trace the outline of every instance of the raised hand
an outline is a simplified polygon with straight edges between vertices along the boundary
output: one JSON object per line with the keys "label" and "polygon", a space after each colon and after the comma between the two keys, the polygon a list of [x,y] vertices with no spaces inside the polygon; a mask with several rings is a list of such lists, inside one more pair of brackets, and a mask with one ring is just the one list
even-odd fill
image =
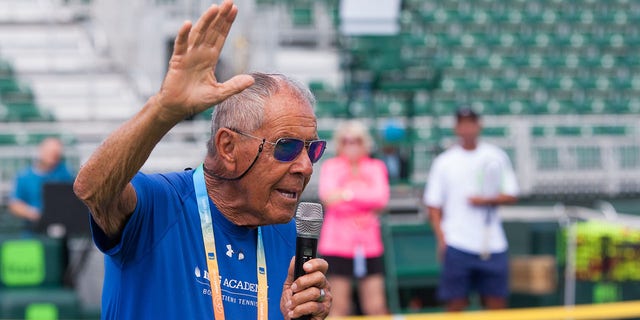
{"label": "raised hand", "polygon": [[170,61],[168,70],[156,100],[163,109],[163,113],[171,120],[178,121],[207,109],[253,84],[253,78],[248,75],[238,75],[223,83],[218,82],[214,74],[215,68],[229,31],[237,14],[238,10],[231,0],[225,0],[221,5],[213,5],[205,11],[194,26],[188,21],[182,25],[175,40],[174,50]]}

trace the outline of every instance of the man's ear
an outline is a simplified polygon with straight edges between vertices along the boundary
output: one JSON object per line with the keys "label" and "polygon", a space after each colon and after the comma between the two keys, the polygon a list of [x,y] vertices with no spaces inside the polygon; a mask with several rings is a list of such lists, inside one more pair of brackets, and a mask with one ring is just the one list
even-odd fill
{"label": "man's ear", "polygon": [[217,154],[219,159],[227,171],[234,172],[237,161],[237,156],[236,154],[238,150],[237,141],[238,141],[237,136],[234,132],[226,128],[222,128],[215,134],[214,142]]}

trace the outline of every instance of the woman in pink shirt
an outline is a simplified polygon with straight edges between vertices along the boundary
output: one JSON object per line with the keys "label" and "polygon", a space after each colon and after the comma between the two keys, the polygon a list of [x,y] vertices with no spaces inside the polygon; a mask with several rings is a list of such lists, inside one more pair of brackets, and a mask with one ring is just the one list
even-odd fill
{"label": "woman in pink shirt", "polygon": [[329,280],[332,286],[333,304],[330,316],[343,316],[351,314],[352,280],[357,278],[361,309],[365,315],[378,315],[387,314],[383,270],[383,245],[381,237],[379,215],[388,203],[389,197],[389,185],[386,167],[382,161],[369,156],[373,143],[366,126],[357,121],[347,121],[337,128],[334,136],[337,148],[337,156],[323,162],[320,172],[319,185],[319,196],[325,208],[324,222],[319,241],[318,251],[329,264]]}

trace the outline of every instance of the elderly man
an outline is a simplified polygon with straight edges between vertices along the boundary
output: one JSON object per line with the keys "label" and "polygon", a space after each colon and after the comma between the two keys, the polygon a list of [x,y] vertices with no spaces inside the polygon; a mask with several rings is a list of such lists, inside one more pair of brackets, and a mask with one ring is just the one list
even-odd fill
{"label": "elderly man", "polygon": [[42,189],[43,185],[49,182],[69,182],[73,181],[73,176],[68,169],[62,160],[63,152],[63,144],[59,139],[51,137],[45,139],[40,143],[36,162],[31,166],[25,169],[16,176],[13,193],[9,203],[9,209],[12,214],[27,221],[28,227],[32,227],[32,225],[40,219],[42,208]]}
{"label": "elderly man", "polygon": [[[297,203],[313,171],[312,165],[321,157],[326,143],[317,139],[316,121],[312,107],[314,100],[308,90],[283,76],[259,74],[237,76],[223,83],[217,82],[213,72],[225,39],[238,11],[229,0],[208,9],[193,27],[187,21],[178,32],[168,72],[159,93],[149,99],[141,111],[110,135],[79,172],[74,189],[91,210],[94,241],[106,256],[102,317],[108,319],[287,319],[310,315],[313,320],[326,318],[331,304],[331,292],[325,276],[328,266],[323,259],[313,259],[304,264],[306,275],[293,279],[293,257],[295,253],[295,226],[292,221]],[[175,125],[185,118],[215,105],[208,151],[203,164],[195,170],[164,174],[143,174],[138,172],[157,142]]]}

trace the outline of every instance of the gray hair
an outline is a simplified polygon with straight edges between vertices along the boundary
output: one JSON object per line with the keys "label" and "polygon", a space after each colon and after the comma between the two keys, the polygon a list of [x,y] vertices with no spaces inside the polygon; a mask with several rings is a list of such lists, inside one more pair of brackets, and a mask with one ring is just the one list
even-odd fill
{"label": "gray hair", "polygon": [[243,91],[228,98],[215,106],[212,113],[211,128],[211,135],[207,143],[208,154],[211,156],[216,154],[216,149],[214,143],[214,139],[217,132],[222,128],[232,128],[244,131],[251,132],[257,130],[262,125],[264,118],[264,106],[267,100],[276,94],[281,88],[288,87],[301,98],[308,102],[310,106],[314,107],[316,102],[314,96],[306,86],[299,82],[284,75],[280,74],[250,73],[256,82],[253,85]]}

